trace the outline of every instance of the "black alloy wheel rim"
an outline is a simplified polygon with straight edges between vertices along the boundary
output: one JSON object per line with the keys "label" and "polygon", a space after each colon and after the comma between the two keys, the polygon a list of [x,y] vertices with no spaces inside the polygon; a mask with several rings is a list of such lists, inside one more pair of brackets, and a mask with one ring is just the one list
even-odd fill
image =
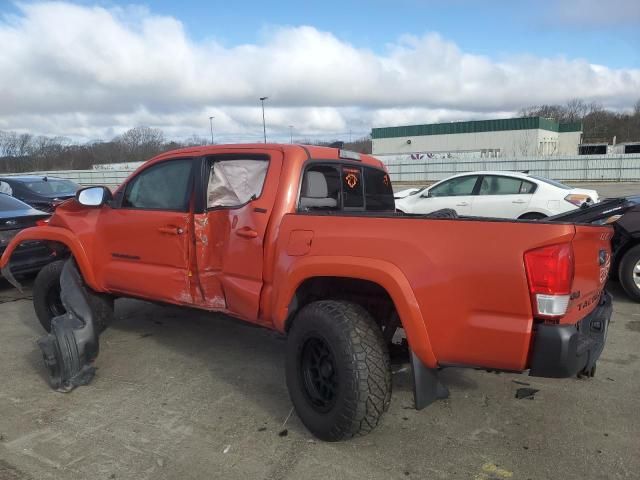
{"label": "black alloy wheel rim", "polygon": [[330,411],[335,403],[338,391],[338,375],[336,369],[335,358],[326,341],[317,337],[313,337],[306,340],[301,351],[301,371],[305,396],[316,411],[323,413]]}

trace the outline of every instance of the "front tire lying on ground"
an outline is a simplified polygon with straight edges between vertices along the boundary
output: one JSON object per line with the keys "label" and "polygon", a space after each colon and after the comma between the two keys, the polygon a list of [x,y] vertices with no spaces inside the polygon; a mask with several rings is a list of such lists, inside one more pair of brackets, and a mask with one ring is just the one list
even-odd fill
{"label": "front tire lying on ground", "polygon": [[305,306],[296,317],[289,332],[286,355],[286,374],[289,393],[298,415],[306,427],[318,438],[328,441],[336,441],[368,433],[377,426],[382,415],[389,407],[391,395],[391,375],[388,351],[380,329],[369,313],[359,305],[343,301],[318,301]]}
{"label": "front tire lying on ground", "polygon": [[[60,284],[60,278],[62,270],[66,260],[58,260],[45,266],[38,274],[35,280],[33,288],[33,302],[36,315],[40,323],[47,332],[51,332],[51,322],[54,317],[64,315],[66,311],[62,303],[60,296],[61,291]],[[95,316],[95,322],[98,333],[103,332],[113,319],[114,311],[114,302],[112,297],[107,295],[97,293],[87,289],[89,303]]]}

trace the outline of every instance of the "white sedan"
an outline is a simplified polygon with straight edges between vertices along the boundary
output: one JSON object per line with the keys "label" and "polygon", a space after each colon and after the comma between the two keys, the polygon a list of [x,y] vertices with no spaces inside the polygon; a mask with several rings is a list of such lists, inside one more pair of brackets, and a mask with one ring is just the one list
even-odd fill
{"label": "white sedan", "polygon": [[539,219],[569,211],[580,207],[583,203],[590,204],[599,202],[598,193],[594,190],[574,188],[550,179],[524,173],[503,171],[482,171],[455,175],[430,186],[417,189],[411,192],[403,191],[403,198],[396,198],[396,210],[409,214],[425,214],[445,208],[453,209],[461,216],[473,216],[520,219]]}

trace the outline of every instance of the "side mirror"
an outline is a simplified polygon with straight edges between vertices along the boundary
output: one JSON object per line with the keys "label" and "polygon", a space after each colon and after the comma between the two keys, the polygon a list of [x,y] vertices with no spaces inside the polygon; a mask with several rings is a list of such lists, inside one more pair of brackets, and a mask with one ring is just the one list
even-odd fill
{"label": "side mirror", "polygon": [[76,194],[76,200],[82,205],[90,207],[97,207],[101,206],[112,199],[111,191],[107,187],[99,186],[94,187],[90,187],[79,190]]}
{"label": "side mirror", "polygon": [[428,190],[424,191],[420,196],[423,198],[428,198],[432,195],[430,195],[430,191]]}

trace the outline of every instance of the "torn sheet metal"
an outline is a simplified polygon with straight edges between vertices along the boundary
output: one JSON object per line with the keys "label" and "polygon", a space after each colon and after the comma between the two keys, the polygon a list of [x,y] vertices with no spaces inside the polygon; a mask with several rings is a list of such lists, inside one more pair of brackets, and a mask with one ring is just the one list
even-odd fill
{"label": "torn sheet metal", "polygon": [[6,262],[8,263],[0,270],[1,275],[13,286],[21,293],[25,293],[23,291],[22,285],[17,281],[13,275],[10,270],[10,262]]}

